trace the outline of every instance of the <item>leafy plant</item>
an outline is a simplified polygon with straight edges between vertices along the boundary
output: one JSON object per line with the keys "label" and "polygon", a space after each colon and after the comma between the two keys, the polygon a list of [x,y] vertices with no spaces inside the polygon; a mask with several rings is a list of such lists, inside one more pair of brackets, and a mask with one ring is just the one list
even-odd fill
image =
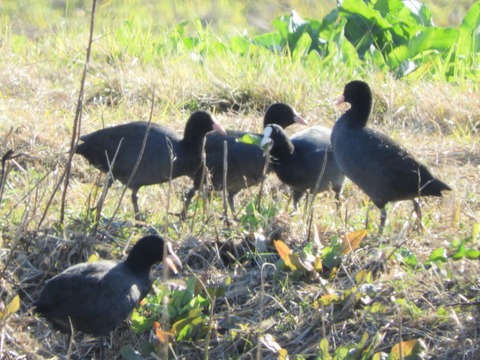
{"label": "leafy plant", "polygon": [[[204,287],[198,278],[192,276],[187,280],[186,287],[182,289],[171,290],[166,288],[159,288],[157,294],[147,296],[142,307],[136,309],[132,315],[132,327],[135,332],[143,332],[153,327],[160,341],[164,341],[169,335],[179,341],[186,340],[191,340],[204,337],[208,330],[208,326],[209,318],[207,309],[211,306],[213,297],[222,296],[225,290],[223,287],[213,288],[208,288]],[[171,331],[167,333],[159,328],[159,321],[165,311],[168,315],[168,318],[172,324]],[[167,301],[163,300],[166,296]]]}
{"label": "leafy plant", "polygon": [[[273,21],[276,32],[258,36],[252,39],[253,43],[266,47],[274,51],[289,54],[293,57],[305,57],[313,51],[324,59],[353,66],[372,64],[381,71],[390,71],[400,78],[410,75],[417,71],[413,76],[439,75],[449,81],[455,81],[459,78],[465,77],[474,80],[480,79],[480,70],[478,64],[480,44],[480,3],[475,3],[466,15],[459,29],[438,27],[434,25],[429,8],[423,3],[416,1],[386,0],[370,1],[344,0],[338,2],[338,6],[321,21],[301,18],[294,10],[290,16],[281,16]],[[442,64],[433,67],[432,64]]]}

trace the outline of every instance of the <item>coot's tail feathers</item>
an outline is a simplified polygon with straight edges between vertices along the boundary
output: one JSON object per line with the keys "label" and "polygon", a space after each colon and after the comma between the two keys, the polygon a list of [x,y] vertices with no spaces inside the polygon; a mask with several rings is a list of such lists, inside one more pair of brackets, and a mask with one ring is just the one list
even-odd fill
{"label": "coot's tail feathers", "polygon": [[422,187],[421,191],[421,195],[424,196],[436,196],[441,197],[442,195],[442,191],[448,191],[452,190],[450,186],[440,180],[436,179],[433,179]]}

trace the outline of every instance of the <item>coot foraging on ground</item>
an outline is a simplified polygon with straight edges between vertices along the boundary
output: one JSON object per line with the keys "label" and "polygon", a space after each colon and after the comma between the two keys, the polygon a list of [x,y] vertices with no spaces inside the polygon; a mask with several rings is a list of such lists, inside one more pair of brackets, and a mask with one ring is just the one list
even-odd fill
{"label": "coot foraging on ground", "polygon": [[412,199],[419,223],[421,219],[420,205],[415,198],[421,196],[442,196],[442,191],[451,190],[449,186],[432,175],[429,170],[398,144],[385,135],[366,127],[368,119],[372,106],[372,93],[368,84],[362,81],[352,81],[345,86],[344,92],[338,102],[347,102],[351,104],[351,108],[337,120],[333,128],[331,137],[334,155],[340,168],[345,174],[349,178],[363,190],[381,211],[381,219],[379,233],[382,234],[386,221],[386,213],[385,206],[388,202]]}
{"label": "coot foraging on ground", "polygon": [[[264,176],[265,159],[261,150],[256,146],[239,142],[236,140],[248,132],[241,131],[229,130],[226,137],[215,133],[207,135],[207,139],[205,147],[206,157],[206,164],[211,177],[211,185],[214,190],[223,190],[224,156],[224,141],[227,141],[227,170],[226,189],[228,193],[228,202],[232,213],[235,213],[234,198],[238,192],[247,187],[259,184]],[[269,106],[264,116],[264,121],[263,126],[274,123],[280,125],[283,129],[295,123],[306,125],[306,121],[289,105],[282,103],[275,103]],[[187,216],[185,215],[191,200],[202,183],[202,171],[200,170],[194,176],[194,186],[186,195],[183,217]]]}
{"label": "coot foraging on ground", "polygon": [[270,154],[270,161],[275,172],[280,180],[292,189],[293,196],[294,208],[297,209],[299,201],[305,192],[310,189],[314,193],[322,192],[330,188],[334,190],[338,201],[345,179],[343,174],[338,167],[333,155],[330,145],[330,130],[326,128],[318,126],[311,127],[300,132],[289,138],[280,126],[273,124],[265,127],[264,134],[261,145],[271,143]]}
{"label": "coot foraging on ground", "polygon": [[[95,336],[104,336],[121,324],[151,289],[152,283],[150,276],[151,267],[155,264],[162,261],[164,249],[164,240],[158,236],[147,236],[140,239],[132,248],[126,260],[119,262],[105,260],[101,261],[77,264],[65,270],[48,281],[40,296],[34,304],[35,311],[52,323],[55,329],[71,335],[71,325],[75,331],[80,331]],[[103,357],[103,343],[101,343],[101,352]],[[179,259],[172,253],[174,259]]]}
{"label": "coot foraging on ground", "polygon": [[[174,132],[165,127],[152,124],[150,130],[142,158],[129,186],[132,191],[131,197],[135,213],[135,219],[140,219],[137,193],[140,187],[165,182],[183,175],[190,175],[196,173],[201,166],[201,156],[205,137],[208,132],[215,130],[221,134],[226,134],[222,127],[208,112],[196,111],[191,115],[186,124],[183,139]],[[76,152],[84,157],[93,165],[103,172],[108,173],[112,161],[118,149],[118,153],[112,169],[113,177],[126,185],[129,180],[140,153],[144,137],[148,127],[148,122],[138,121],[103,129],[81,137],[82,143],[77,147]],[[109,187],[113,180],[108,183]]]}

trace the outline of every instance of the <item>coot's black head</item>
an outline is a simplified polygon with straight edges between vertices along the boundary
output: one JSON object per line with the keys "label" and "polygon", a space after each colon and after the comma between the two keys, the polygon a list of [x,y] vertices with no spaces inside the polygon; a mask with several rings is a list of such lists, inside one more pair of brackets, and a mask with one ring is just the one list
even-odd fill
{"label": "coot's black head", "polygon": [[261,142],[261,148],[268,144],[270,148],[270,155],[274,158],[279,159],[290,154],[294,152],[294,146],[288,137],[283,129],[279,125],[275,124],[271,124],[266,126],[264,130],[264,134],[263,138]]}
{"label": "coot's black head", "polygon": [[196,137],[201,137],[213,130],[218,132],[223,135],[226,135],[226,133],[222,126],[217,121],[209,112],[203,111],[195,111],[189,118],[186,125],[184,134],[185,138]]}
{"label": "coot's black head", "polygon": [[372,92],[369,86],[365,81],[355,80],[350,82],[345,86],[343,94],[339,99],[338,103],[346,102],[351,104],[351,109],[349,110],[352,115],[352,120],[356,122],[360,125],[365,126],[372,107]]}
{"label": "coot's black head", "polygon": [[126,260],[127,265],[133,269],[139,272],[148,272],[152,266],[156,263],[160,262],[163,258],[164,248],[165,243],[162,237],[154,235],[146,236],[140,239],[132,248]]}
{"label": "coot's black head", "polygon": [[307,125],[307,123],[292,107],[287,104],[283,103],[274,103],[268,107],[264,117],[264,127],[270,124],[278,124],[284,129],[293,124],[298,123],[303,125]]}

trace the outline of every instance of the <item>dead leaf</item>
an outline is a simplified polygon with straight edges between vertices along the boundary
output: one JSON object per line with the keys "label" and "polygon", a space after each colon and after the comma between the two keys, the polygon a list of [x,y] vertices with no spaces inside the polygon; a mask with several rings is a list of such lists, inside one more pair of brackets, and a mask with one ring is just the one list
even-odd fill
{"label": "dead leaf", "polygon": [[401,342],[394,345],[391,351],[391,355],[392,359],[396,360],[398,359],[419,360],[423,359],[423,353],[426,348],[424,343],[419,339],[413,339]]}
{"label": "dead leaf", "polygon": [[292,253],[291,249],[282,241],[280,240],[274,240],[274,245],[281,258],[285,260],[285,257]]}
{"label": "dead leaf", "polygon": [[153,327],[155,334],[156,338],[163,344],[172,342],[173,338],[173,334],[170,332],[162,330],[160,326],[159,322],[155,321],[153,325]]}
{"label": "dead leaf", "polygon": [[361,242],[365,237],[368,233],[365,229],[361,229],[363,230],[352,231],[354,232],[347,233],[343,239],[342,246],[342,254],[346,255],[353,251],[355,251],[359,246]]}
{"label": "dead leaf", "polygon": [[10,302],[6,307],[4,310],[0,311],[0,318],[3,319],[10,315],[16,312],[20,309],[20,296],[18,295],[16,295]]}

